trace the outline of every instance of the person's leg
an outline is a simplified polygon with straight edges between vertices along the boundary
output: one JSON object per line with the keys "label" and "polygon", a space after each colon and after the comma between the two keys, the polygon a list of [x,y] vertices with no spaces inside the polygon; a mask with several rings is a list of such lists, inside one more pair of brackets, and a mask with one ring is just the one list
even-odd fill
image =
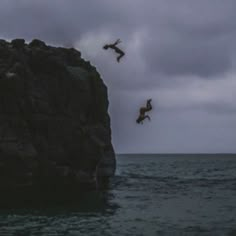
{"label": "person's leg", "polygon": [[152,109],[151,100],[152,99],[148,99],[147,102],[146,107],[148,112],[149,111]]}
{"label": "person's leg", "polygon": [[117,57],[117,62],[119,62],[121,57],[123,57],[121,55]]}
{"label": "person's leg", "polygon": [[117,58],[118,63],[120,60],[124,55],[124,53],[120,53],[120,54]]}

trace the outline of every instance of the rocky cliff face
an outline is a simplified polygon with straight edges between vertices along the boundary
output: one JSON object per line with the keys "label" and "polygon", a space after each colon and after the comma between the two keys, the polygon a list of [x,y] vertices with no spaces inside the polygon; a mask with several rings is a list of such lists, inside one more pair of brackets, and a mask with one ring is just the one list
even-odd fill
{"label": "rocky cliff face", "polygon": [[107,89],[95,68],[81,58],[80,52],[73,49],[47,46],[43,41],[35,40],[28,44],[22,39],[16,39],[9,43],[3,40],[0,41],[0,189],[7,192],[9,189],[36,188],[52,187],[59,186],[59,188],[70,186],[77,188],[96,185],[97,180],[108,178],[114,174],[115,168],[115,157],[111,141],[110,119],[107,112],[108,106]]}

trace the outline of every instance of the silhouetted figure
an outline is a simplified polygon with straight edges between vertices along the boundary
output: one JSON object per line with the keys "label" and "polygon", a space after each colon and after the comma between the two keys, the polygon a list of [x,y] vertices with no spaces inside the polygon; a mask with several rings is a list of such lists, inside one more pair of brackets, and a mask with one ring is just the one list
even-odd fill
{"label": "silhouetted figure", "polygon": [[117,44],[121,43],[120,39],[118,39],[114,42],[116,43],[110,44],[108,44],[104,45],[103,49],[107,50],[109,48],[113,49],[118,55],[119,53],[119,56],[117,58],[117,62],[121,61],[120,60],[125,54],[123,51],[116,46]]}
{"label": "silhouetted figure", "polygon": [[141,107],[139,111],[140,113],[138,119],[136,121],[139,125],[139,123],[143,124],[143,119],[144,121],[147,117],[150,121],[151,120],[149,116],[147,115],[145,115],[145,113],[151,110],[152,110],[152,106],[151,103],[152,99],[148,99],[146,105],[146,107]]}

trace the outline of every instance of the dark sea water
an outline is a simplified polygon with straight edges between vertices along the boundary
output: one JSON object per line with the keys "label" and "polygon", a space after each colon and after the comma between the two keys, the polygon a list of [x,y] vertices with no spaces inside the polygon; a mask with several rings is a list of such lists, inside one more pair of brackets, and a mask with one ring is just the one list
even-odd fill
{"label": "dark sea water", "polygon": [[116,177],[112,180],[109,191],[97,191],[83,195],[77,204],[64,204],[53,206],[41,206],[40,208],[6,209],[0,211],[0,236],[10,235],[19,236],[57,236],[66,235],[71,236],[84,235],[88,236],[117,235],[122,236],[127,235],[144,236],[161,235],[211,235],[215,236],[230,235],[236,235],[236,155],[225,155],[117,155],[117,168]]}

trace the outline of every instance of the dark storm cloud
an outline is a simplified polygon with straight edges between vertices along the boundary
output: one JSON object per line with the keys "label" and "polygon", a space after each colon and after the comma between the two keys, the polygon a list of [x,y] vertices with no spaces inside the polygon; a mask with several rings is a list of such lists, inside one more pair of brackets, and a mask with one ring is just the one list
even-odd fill
{"label": "dark storm cloud", "polygon": [[158,47],[154,48],[149,45],[155,45],[155,40],[152,40],[146,48],[144,48],[144,55],[147,61],[149,68],[153,71],[166,75],[170,76],[179,75],[196,75],[200,76],[205,77],[215,76],[219,74],[221,75],[226,72],[231,68],[231,53],[227,42],[223,43],[219,42],[210,42],[206,40],[197,41],[193,39],[192,41],[187,38],[177,39],[173,37],[171,41],[167,40]]}
{"label": "dark storm cloud", "polygon": [[98,28],[104,27],[111,22],[115,18],[113,10],[106,8],[104,1],[91,2],[68,0],[70,1],[58,0],[49,1],[45,0],[36,1],[26,0],[15,1],[17,0],[1,0],[0,15],[0,26],[1,30],[0,35],[8,38],[23,37],[28,39],[39,38],[46,40],[52,43],[65,44],[69,44],[73,45],[80,37],[84,33],[88,31],[92,31]]}
{"label": "dark storm cloud", "polygon": [[[126,42],[130,41],[131,46],[133,38],[130,36],[143,30],[146,34],[139,46],[140,56],[143,56],[148,70],[152,73],[158,73],[162,75],[172,76],[179,75],[197,75],[205,77],[209,77],[225,73],[231,68],[232,58],[232,50],[233,44],[236,38],[236,23],[234,11],[236,8],[236,2],[229,0],[223,2],[218,0],[214,1],[205,1],[183,0],[179,2],[159,0],[159,1],[150,0],[145,2],[140,0],[134,1],[125,1],[113,2],[106,0],[93,1],[53,0],[49,1],[43,0],[39,1],[23,0],[19,1],[15,0],[2,0],[0,11],[0,20],[1,36],[8,38],[23,37],[29,39],[36,38],[40,38],[51,43],[66,45],[71,46],[88,32],[98,32],[102,30],[108,30],[114,37],[121,37]],[[133,58],[135,64],[136,58]]]}
{"label": "dark storm cloud", "polygon": [[231,69],[232,61],[232,54],[235,54],[234,43],[236,36],[236,26],[235,15],[233,11],[236,7],[236,2],[228,1],[222,2],[214,1],[214,3],[207,1],[203,3],[202,1],[195,2],[191,1],[185,2],[186,5],[178,4],[176,11],[170,11],[173,15],[167,14],[163,19],[167,22],[158,25],[159,30],[154,31],[154,27],[152,27],[147,38],[146,44],[142,49],[148,65],[151,70],[168,76],[181,75],[196,75],[204,77],[208,77],[215,76],[219,74],[221,75]]}
{"label": "dark storm cloud", "polygon": [[[235,80],[236,58],[236,12],[236,0],[122,0],[118,1],[100,0],[0,0],[0,37],[7,39],[22,37],[28,40],[39,38],[50,44],[60,45],[69,47],[74,46],[82,51],[82,55],[86,60],[90,60],[98,69],[108,88],[110,104],[109,110],[112,120],[112,127],[113,141],[117,151],[153,152],[190,151],[215,151],[215,142],[219,142],[217,150],[235,150],[235,146],[232,140],[235,140],[235,115],[236,87]],[[152,121],[141,127],[134,124],[140,106],[144,105],[145,101],[149,96],[153,98],[154,109],[152,113]],[[121,37],[122,43],[120,47],[125,50],[126,54],[120,64],[116,63],[114,52],[102,50],[102,45]]]}

